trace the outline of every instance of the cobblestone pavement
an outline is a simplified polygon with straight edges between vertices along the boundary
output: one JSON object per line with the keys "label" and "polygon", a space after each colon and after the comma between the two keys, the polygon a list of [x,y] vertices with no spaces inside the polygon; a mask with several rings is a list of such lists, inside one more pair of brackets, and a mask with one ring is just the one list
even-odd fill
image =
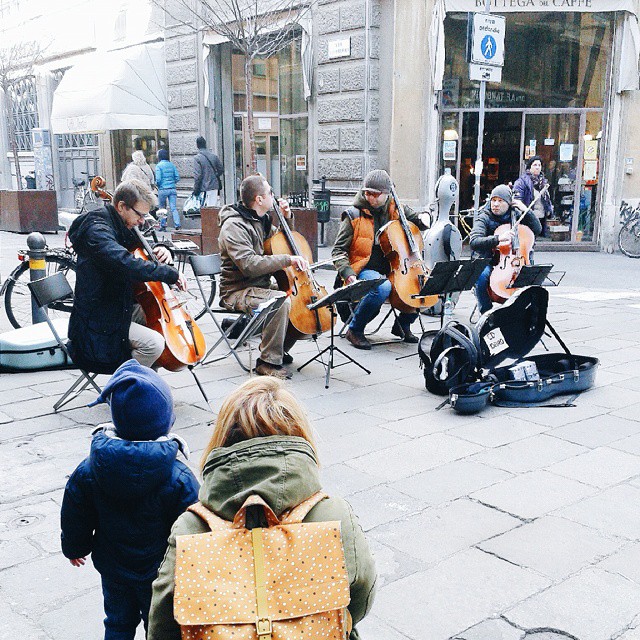
{"label": "cobblestone pavement", "polygon": [[[364,639],[397,640],[505,640],[571,638],[582,640],[640,640],[640,458],[640,263],[617,255],[547,253],[538,260],[569,271],[561,287],[551,291],[549,318],[573,351],[601,358],[596,387],[579,397],[574,408],[511,409],[492,407],[478,416],[460,417],[447,408],[435,411],[441,399],[425,392],[417,357],[394,359],[415,353],[415,347],[396,343],[359,353],[342,341],[339,345],[373,371],[369,376],[351,364],[334,370],[329,390],[324,390],[322,366],[315,364],[295,374],[290,387],[307,406],[317,430],[325,486],[328,492],[346,496],[355,508],[375,553],[380,576],[379,592],[371,614],[360,627]],[[105,406],[88,409],[79,403],[58,415],[52,414],[53,399],[67,387],[74,374],[66,371],[2,375],[0,385],[0,462],[3,480],[0,492],[0,636],[36,640],[100,638],[103,628],[99,577],[91,566],[72,568],[59,552],[59,508],[67,476],[88,452],[91,427],[109,418]],[[194,466],[209,435],[212,416],[187,373],[166,374],[176,398],[176,431],[189,441]],[[202,369],[200,375],[216,409],[231,389],[247,377],[231,359]],[[0,270],[4,278],[15,261],[14,252],[27,238],[4,233],[0,235]],[[293,348],[296,365],[317,351],[312,341]],[[472,295],[463,295],[455,316],[467,321],[472,305]],[[321,270],[319,278],[329,286],[334,274]],[[389,340],[389,321],[378,334]],[[47,237],[51,244],[62,243],[62,235]],[[0,330],[9,329],[3,312]]]}

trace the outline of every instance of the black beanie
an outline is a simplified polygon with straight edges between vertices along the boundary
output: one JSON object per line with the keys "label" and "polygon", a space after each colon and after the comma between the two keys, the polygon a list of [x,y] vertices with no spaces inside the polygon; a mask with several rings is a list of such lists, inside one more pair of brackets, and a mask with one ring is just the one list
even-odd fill
{"label": "black beanie", "polygon": [[532,164],[536,161],[540,161],[540,162],[542,166],[542,158],[537,155],[530,158],[526,161],[526,169],[530,169]]}

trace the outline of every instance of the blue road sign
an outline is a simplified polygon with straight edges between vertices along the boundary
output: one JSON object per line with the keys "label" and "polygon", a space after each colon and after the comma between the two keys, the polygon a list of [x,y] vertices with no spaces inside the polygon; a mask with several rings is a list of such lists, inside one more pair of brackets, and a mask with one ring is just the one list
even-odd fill
{"label": "blue road sign", "polygon": [[484,57],[488,60],[492,59],[495,56],[497,49],[496,41],[492,35],[486,35],[483,39],[481,43],[481,50]]}

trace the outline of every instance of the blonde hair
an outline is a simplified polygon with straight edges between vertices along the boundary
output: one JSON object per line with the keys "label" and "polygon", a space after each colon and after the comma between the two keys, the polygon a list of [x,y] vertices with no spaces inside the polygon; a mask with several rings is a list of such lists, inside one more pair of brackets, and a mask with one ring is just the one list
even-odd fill
{"label": "blonde hair", "polygon": [[254,438],[277,435],[303,437],[316,452],[311,425],[305,411],[291,392],[286,389],[284,382],[273,377],[265,377],[249,379],[231,393],[224,401],[218,414],[211,438],[204,450],[200,468],[204,468],[207,458],[213,449],[228,446]]}

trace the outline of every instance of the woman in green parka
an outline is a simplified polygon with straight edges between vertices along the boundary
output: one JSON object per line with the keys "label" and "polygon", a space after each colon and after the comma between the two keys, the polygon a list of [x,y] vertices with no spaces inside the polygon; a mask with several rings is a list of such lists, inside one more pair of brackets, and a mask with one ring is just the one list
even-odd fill
{"label": "woman in green parka", "polygon": [[[222,406],[210,441],[205,449],[202,460],[202,484],[199,494],[200,501],[221,518],[231,521],[249,495],[257,494],[270,506],[277,516],[299,504],[321,489],[317,456],[306,413],[280,380],[272,377],[261,377],[247,381],[228,396]],[[356,624],[369,612],[375,594],[376,576],[374,561],[365,537],[349,504],[340,497],[329,497],[316,505],[305,518],[304,522],[340,521],[342,540],[350,586],[351,601],[348,608],[354,625],[349,640],[359,640]],[[181,636],[173,611],[176,536],[208,532],[208,526],[194,513],[186,512],[174,523],[165,557],[153,586],[153,594],[148,627],[147,640],[179,640]],[[247,520],[248,527],[265,525]]]}

